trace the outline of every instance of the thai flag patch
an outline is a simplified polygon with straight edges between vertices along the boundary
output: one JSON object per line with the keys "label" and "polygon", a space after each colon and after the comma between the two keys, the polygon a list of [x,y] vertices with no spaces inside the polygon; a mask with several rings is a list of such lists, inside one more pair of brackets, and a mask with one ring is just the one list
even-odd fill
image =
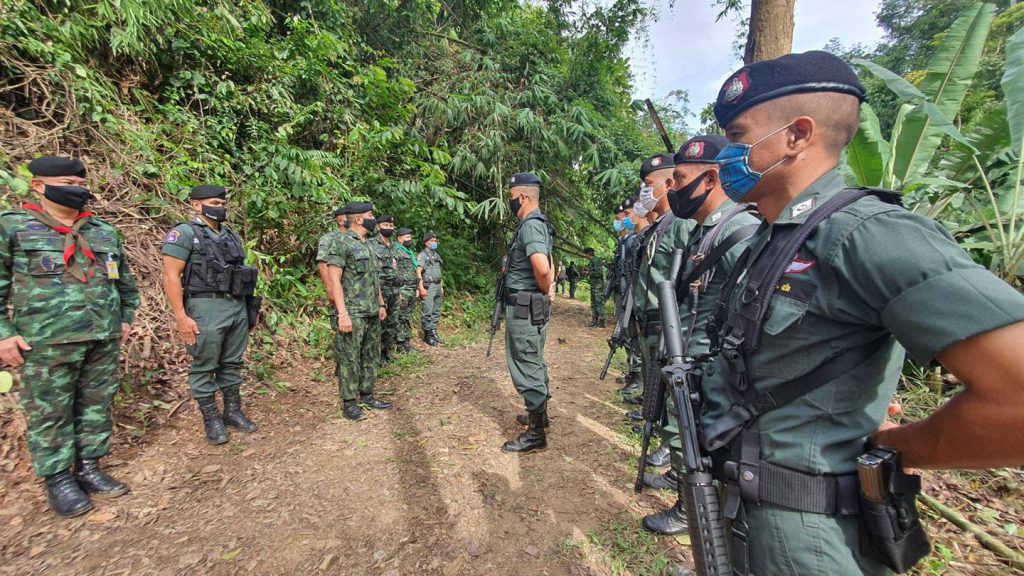
{"label": "thai flag patch", "polygon": [[797,258],[785,269],[785,274],[801,274],[806,272],[813,268],[816,263],[816,260],[805,261]]}

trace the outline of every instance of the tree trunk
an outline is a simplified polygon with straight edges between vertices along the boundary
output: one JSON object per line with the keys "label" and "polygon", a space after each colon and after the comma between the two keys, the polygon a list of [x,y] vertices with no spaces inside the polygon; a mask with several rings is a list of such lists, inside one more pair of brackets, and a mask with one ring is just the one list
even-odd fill
{"label": "tree trunk", "polygon": [[744,64],[749,64],[753,62],[780,57],[791,52],[792,46],[794,23],[794,12],[795,0],[752,0],[748,36],[744,56]]}

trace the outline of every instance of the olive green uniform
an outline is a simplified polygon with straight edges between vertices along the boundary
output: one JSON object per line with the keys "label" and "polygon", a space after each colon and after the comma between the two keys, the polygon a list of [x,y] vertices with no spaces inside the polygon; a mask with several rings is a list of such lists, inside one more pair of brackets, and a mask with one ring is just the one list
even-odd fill
{"label": "olive green uniform", "polygon": [[515,298],[518,293],[540,293],[529,257],[535,254],[544,254],[550,260],[552,245],[551,235],[539,209],[530,213],[521,223],[508,255],[508,270],[506,278],[506,291],[509,295],[506,300],[506,360],[514,386],[523,399],[528,412],[540,412],[545,410],[547,401],[550,397],[549,389],[548,368],[544,357],[547,329],[547,320],[517,317],[516,306],[508,304],[508,298]]}
{"label": "olive green uniform", "polygon": [[424,332],[436,332],[440,318],[442,305],[441,276],[443,260],[436,251],[426,248],[418,254],[418,265],[422,270],[422,277],[424,286],[428,293],[422,304],[421,325]]}
{"label": "olive green uniform", "polygon": [[[882,348],[859,366],[798,399],[764,414],[759,420],[761,461],[812,474],[850,474],[856,470],[856,458],[864,452],[866,439],[883,421],[899,380],[906,350],[917,362],[927,364],[952,344],[1024,319],[1024,297],[968,257],[939,223],[868,196],[830,216],[808,239],[776,287],[760,346],[750,354],[746,366],[757,392],[763,393],[812,371],[829,358],[878,338],[893,335]],[[796,511],[767,503],[745,505],[751,536],[751,565],[760,574],[886,574],[889,570],[858,553],[857,518]],[[845,185],[836,169],[817,180],[787,206],[773,225],[764,227],[751,241],[753,265],[777,230],[799,224]],[[705,429],[730,405],[728,363],[720,356],[712,373],[704,378],[707,401],[704,419]],[[730,299],[735,312],[744,279]]]}
{"label": "olive green uniform", "polygon": [[[140,299],[116,230],[108,223],[93,216],[79,229],[96,257],[87,267],[92,276],[85,282],[72,276],[64,260],[65,237],[23,210],[0,213],[0,300],[6,308],[0,318],[0,340],[20,335],[32,349],[22,352],[25,363],[21,368],[20,402],[27,416],[27,440],[34,468],[38,476],[49,476],[69,469],[77,458],[93,459],[108,455],[113,424],[109,410],[119,382],[119,341],[122,324],[132,323]],[[73,265],[83,260],[83,254],[77,253]],[[13,320],[5,313],[8,303],[13,313]]]}
{"label": "olive green uniform", "polygon": [[[689,340],[684,342],[687,357],[692,358],[709,353],[710,342],[707,332],[707,324],[724,286],[738,259],[750,241],[744,240],[733,245],[710,269],[710,277],[705,288],[698,294],[695,318],[691,334],[689,329],[694,316],[692,309],[692,294],[687,286],[687,297],[679,302],[680,327],[684,338],[689,334]],[[689,259],[695,255],[703,239],[718,225],[725,214],[737,206],[732,201],[726,200],[706,217],[691,236],[685,251],[686,257],[680,277],[685,278],[699,264]],[[661,429],[662,445],[671,447],[673,458],[672,464],[678,473],[682,473],[681,450],[676,404],[672,391],[668,391],[666,406],[669,417]],[[721,225],[722,229],[717,231],[715,239],[707,249],[708,253],[718,246],[733,233],[742,228],[756,224],[760,221],[750,213],[744,212],[733,217]]]}
{"label": "olive green uniform", "polygon": [[372,394],[380,362],[381,322],[379,318],[380,305],[378,299],[380,264],[368,241],[361,239],[355,231],[348,231],[334,241],[327,257],[327,263],[331,266],[342,270],[341,284],[345,308],[351,320],[353,329],[348,333],[339,333],[337,324],[338,318],[334,317],[335,342],[336,352],[340,358],[338,375],[340,397],[345,401],[357,400],[357,394],[366,395]]}
{"label": "olive green uniform", "polygon": [[[248,342],[249,328],[245,297],[221,293],[214,297],[202,298],[190,297],[187,278],[183,278],[183,295],[186,314],[195,321],[199,330],[194,344],[185,347],[192,360],[187,377],[193,399],[213,397],[218,390],[240,386],[243,382],[244,354]],[[196,233],[191,224],[185,223],[174,227],[165,239],[161,253],[184,262],[195,270],[201,268],[204,259]],[[241,238],[225,223],[221,223],[219,232],[210,227],[199,217],[194,220],[204,232],[217,239],[232,234],[241,245]]]}
{"label": "olive green uniform", "polygon": [[590,301],[592,313],[592,317],[595,323],[605,320],[606,315],[605,310],[605,304],[606,300],[605,295],[606,282],[605,275],[605,264],[599,257],[595,256],[590,259],[587,267],[588,272],[587,276],[590,289]]}

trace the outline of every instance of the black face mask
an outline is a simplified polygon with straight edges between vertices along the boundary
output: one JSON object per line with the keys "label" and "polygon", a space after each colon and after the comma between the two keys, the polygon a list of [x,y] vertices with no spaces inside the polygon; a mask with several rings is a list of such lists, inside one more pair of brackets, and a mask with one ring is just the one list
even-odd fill
{"label": "black face mask", "polygon": [[402,243],[403,246],[409,248],[410,248],[413,246],[413,242],[411,239],[403,242]]}
{"label": "black face mask", "polygon": [[377,220],[372,218],[364,218],[362,225],[368,233],[372,233],[375,229],[377,224]]}
{"label": "black face mask", "polygon": [[202,205],[202,215],[212,221],[217,222],[224,222],[227,218],[227,208],[223,206],[217,207],[205,205]]}
{"label": "black face mask", "polygon": [[44,192],[44,197],[52,202],[59,205],[78,210],[82,209],[86,203],[92,196],[87,188],[76,186],[57,186],[45,185]]}
{"label": "black face mask", "polygon": [[710,193],[710,191],[695,198],[690,197],[693,192],[703,183],[708,173],[704,172],[683,188],[669,193],[668,197],[671,210],[675,216],[681,219],[690,219],[699,210],[706,200]]}
{"label": "black face mask", "polygon": [[394,229],[390,229],[382,228],[380,231],[381,236],[385,238],[389,238],[393,237]]}
{"label": "black face mask", "polygon": [[521,210],[522,206],[521,198],[517,197],[511,199],[509,203],[510,210],[514,216],[518,216],[519,211]]}

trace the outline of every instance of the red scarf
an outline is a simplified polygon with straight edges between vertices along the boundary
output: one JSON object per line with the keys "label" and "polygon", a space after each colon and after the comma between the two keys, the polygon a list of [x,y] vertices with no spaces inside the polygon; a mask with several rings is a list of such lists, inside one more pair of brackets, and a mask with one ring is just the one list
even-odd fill
{"label": "red scarf", "polygon": [[[73,225],[69,227],[63,224],[47,212],[40,206],[26,203],[21,206],[36,219],[50,228],[64,235],[64,249],[63,258],[65,265],[73,277],[87,283],[89,278],[93,276],[92,264],[96,259],[87,240],[80,234],[80,230],[89,220],[93,213],[89,212],[81,212],[75,217]],[[76,259],[77,252],[82,253],[83,259]]]}

